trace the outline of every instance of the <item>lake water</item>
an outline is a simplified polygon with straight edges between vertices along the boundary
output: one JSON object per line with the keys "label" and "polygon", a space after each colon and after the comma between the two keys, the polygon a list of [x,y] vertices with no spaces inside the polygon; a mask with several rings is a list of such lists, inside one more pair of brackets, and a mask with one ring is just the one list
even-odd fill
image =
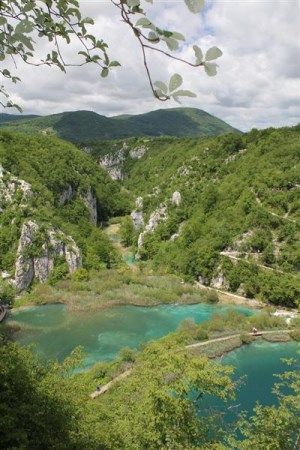
{"label": "lake water", "polygon": [[[35,343],[37,352],[44,358],[56,358],[61,361],[65,357],[77,346],[82,345],[86,355],[85,366],[90,365],[100,360],[112,360],[123,347],[138,348],[140,344],[150,340],[159,338],[175,330],[183,319],[193,318],[197,324],[208,319],[216,312],[226,311],[231,308],[205,304],[191,305],[162,305],[155,307],[118,306],[89,312],[79,312],[69,311],[63,304],[51,304],[47,305],[24,308],[15,311],[9,316],[8,323],[14,323],[20,326],[21,330],[14,337],[23,345]],[[254,310],[238,306],[237,310],[247,315],[253,314]]]}
{"label": "lake water", "polygon": [[[100,360],[110,360],[114,358],[122,347],[138,348],[140,344],[150,340],[159,338],[176,329],[182,320],[191,317],[198,323],[208,319],[216,312],[226,311],[230,308],[204,304],[194,305],[162,305],[150,308],[129,306],[120,306],[89,312],[79,312],[69,311],[64,305],[56,304],[24,308],[14,311],[6,322],[19,325],[22,329],[14,335],[16,340],[25,345],[34,343],[36,352],[40,354],[43,359],[56,358],[61,361],[65,357],[77,346],[83,346],[86,355],[85,366],[89,366]],[[238,389],[237,400],[229,405],[233,406],[238,405],[226,413],[228,406],[217,402],[215,406],[225,412],[228,420],[232,419],[238,413],[243,410],[251,411],[258,400],[265,405],[274,403],[275,398],[271,391],[276,379],[273,374],[283,373],[288,367],[280,359],[296,357],[297,346],[296,342],[273,344],[259,341],[251,345],[243,347],[221,358],[222,363],[236,366],[236,379],[246,375],[245,381]],[[235,307],[235,309],[247,315],[251,315],[255,310],[242,307]],[[212,399],[203,398],[203,402],[211,403]]]}
{"label": "lake water", "polygon": [[[233,365],[236,369],[234,377],[237,380],[243,380],[237,389],[237,399],[230,404],[232,407],[227,415],[227,420],[232,420],[241,411],[246,411],[251,412],[255,406],[256,401],[263,405],[270,405],[276,403],[276,399],[272,391],[275,383],[279,381],[275,374],[281,374],[287,370],[295,370],[295,365],[289,366],[282,360],[296,358],[297,352],[299,346],[296,342],[278,343],[268,343],[264,341],[258,341],[248,346],[244,346],[228,354],[221,358],[223,364]],[[223,408],[227,410],[228,405]]]}

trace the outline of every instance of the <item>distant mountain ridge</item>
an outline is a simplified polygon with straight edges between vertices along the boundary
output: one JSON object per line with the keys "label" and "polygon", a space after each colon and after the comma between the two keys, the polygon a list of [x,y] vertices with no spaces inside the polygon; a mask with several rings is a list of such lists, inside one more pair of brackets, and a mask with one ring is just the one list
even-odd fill
{"label": "distant mountain ridge", "polygon": [[58,114],[46,116],[20,116],[4,114],[0,115],[0,127],[11,131],[29,134],[55,135],[63,139],[73,142],[86,142],[96,140],[109,140],[132,137],[151,136],[201,137],[218,135],[232,132],[240,133],[240,131],[232,127],[225,122],[199,109],[193,108],[173,108],[169,109],[162,109],[138,115],[124,115],[113,117],[107,117],[91,111],[85,111],[65,112]]}

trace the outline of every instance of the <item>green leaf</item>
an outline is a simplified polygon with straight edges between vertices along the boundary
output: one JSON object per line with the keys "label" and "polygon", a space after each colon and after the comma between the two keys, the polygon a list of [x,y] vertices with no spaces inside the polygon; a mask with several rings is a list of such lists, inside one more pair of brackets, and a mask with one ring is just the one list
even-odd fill
{"label": "green leaf", "polygon": [[108,76],[109,72],[108,68],[103,68],[101,72],[101,77],[105,78],[106,77]]}
{"label": "green leaf", "polygon": [[160,81],[157,81],[153,84],[157,87],[164,93],[166,94],[168,90],[167,85],[164,83]]}
{"label": "green leaf", "polygon": [[146,27],[153,26],[151,22],[145,17],[140,18],[136,23],[135,26],[139,26]]}
{"label": "green leaf", "polygon": [[23,20],[16,25],[15,29],[15,33],[18,34],[29,33],[33,31],[33,27],[32,23],[27,20]]}
{"label": "green leaf", "polygon": [[169,82],[169,91],[171,92],[180,87],[183,81],[182,76],[178,74],[174,74],[171,78]]}
{"label": "green leaf", "polygon": [[2,75],[5,77],[9,77],[10,79],[11,76],[10,71],[8,69],[4,69],[2,72]]}
{"label": "green leaf", "polygon": [[210,76],[215,76],[217,73],[217,64],[215,63],[205,62],[204,64],[204,68],[207,75]]}
{"label": "green leaf", "polygon": [[7,23],[7,21],[5,17],[0,17],[0,26],[1,26]]}
{"label": "green leaf", "polygon": [[194,93],[188,90],[180,90],[173,92],[172,95],[174,97],[184,96],[187,97],[196,97],[198,96]]}
{"label": "green leaf", "polygon": [[177,40],[180,40],[185,41],[185,36],[182,34],[178,32],[172,32],[172,37]]}
{"label": "green leaf", "polygon": [[34,51],[34,48],[32,44],[32,39],[28,37],[23,34],[19,33],[18,34],[16,33],[13,37],[15,40],[20,42],[28,48],[33,51]]}
{"label": "green leaf", "polygon": [[129,7],[135,7],[140,5],[140,1],[138,0],[127,0],[126,2]]}
{"label": "green leaf", "polygon": [[94,24],[94,20],[92,18],[88,17],[87,17],[85,19],[84,17],[83,23],[89,24],[93,25]]}
{"label": "green leaf", "polygon": [[111,67],[121,66],[121,64],[117,61],[111,61],[109,65]]}
{"label": "green leaf", "polygon": [[148,38],[152,43],[157,43],[161,40],[160,39],[157,34],[153,31],[151,31],[150,33],[149,31]]}
{"label": "green leaf", "polygon": [[201,64],[203,60],[203,54],[201,49],[196,45],[195,46],[194,44],[193,49],[195,53],[196,60],[196,64]]}
{"label": "green leaf", "polygon": [[162,38],[166,43],[169,49],[173,51],[178,49],[178,44],[177,40],[173,39],[174,38],[170,38],[164,37],[166,38]]}
{"label": "green leaf", "polygon": [[33,10],[36,5],[35,6],[35,2],[31,1],[27,1],[23,8],[23,12],[26,13]]}
{"label": "green leaf", "polygon": [[205,56],[205,60],[208,61],[214,60],[218,58],[223,54],[221,50],[218,48],[214,46],[207,51]]}
{"label": "green leaf", "polygon": [[200,12],[203,8],[205,4],[205,0],[184,0],[188,8],[192,13],[196,13]]}

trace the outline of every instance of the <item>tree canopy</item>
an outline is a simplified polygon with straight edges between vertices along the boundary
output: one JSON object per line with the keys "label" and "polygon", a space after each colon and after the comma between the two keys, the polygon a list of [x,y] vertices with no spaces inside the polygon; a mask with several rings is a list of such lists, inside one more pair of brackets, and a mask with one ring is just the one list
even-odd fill
{"label": "tree canopy", "polygon": [[[98,37],[98,31],[93,28],[94,22],[92,18],[82,16],[79,1],[75,0],[1,0],[0,5],[0,61],[2,62],[0,72],[4,80],[9,80],[15,83],[21,79],[10,71],[9,59],[16,68],[19,59],[30,65],[37,66],[44,65],[57,67],[65,72],[68,66],[80,66],[91,63],[98,65],[102,77],[107,77],[111,69],[121,64],[111,58],[108,51],[108,44]],[[209,48],[205,55],[197,45],[193,45],[194,55],[194,61],[189,61],[176,56],[176,52],[185,40],[184,36],[181,32],[162,29],[148,19],[147,12],[144,8],[144,3],[154,4],[154,0],[111,0],[112,4],[119,10],[121,21],[129,27],[140,45],[147,78],[154,96],[163,102],[172,98],[179,103],[182,96],[194,97],[195,93],[181,88],[183,81],[181,75],[176,73],[171,76],[168,83],[153,80],[148,63],[148,52],[159,52],[167,58],[171,58],[193,67],[203,67],[208,76],[216,75],[217,64],[213,61],[222,55],[221,50],[216,47]],[[74,42],[79,43],[80,49],[74,61],[67,61],[62,48],[64,44],[70,44]],[[0,85],[0,104],[5,107],[15,107],[22,109],[12,101],[4,85]],[[204,0],[184,0],[187,7],[191,13],[197,14],[202,10],[205,4]],[[37,55],[37,48],[39,41],[48,41],[47,54],[39,59]],[[6,68],[3,61],[7,62]]]}

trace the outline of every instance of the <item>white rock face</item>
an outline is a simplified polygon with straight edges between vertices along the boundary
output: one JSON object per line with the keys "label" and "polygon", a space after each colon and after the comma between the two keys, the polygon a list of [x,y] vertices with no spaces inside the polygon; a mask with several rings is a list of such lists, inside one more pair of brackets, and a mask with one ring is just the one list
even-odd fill
{"label": "white rock face", "polygon": [[45,241],[40,248],[37,256],[31,255],[30,251],[34,242],[35,237],[39,230],[38,224],[33,221],[28,221],[23,224],[17,252],[15,275],[15,285],[18,291],[26,289],[32,282],[35,277],[41,282],[45,282],[54,267],[54,260],[56,256],[63,256],[67,262],[69,270],[71,273],[81,266],[81,258],[79,249],[74,240],[60,231],[48,230],[45,236]]}
{"label": "white rock face", "polygon": [[146,234],[153,233],[153,232],[158,225],[160,223],[166,221],[168,216],[167,213],[167,207],[163,204],[162,204],[152,213],[151,214],[149,220],[146,226],[144,231],[139,235],[138,242],[138,248],[140,248],[143,244],[144,237]]}
{"label": "white rock face", "polygon": [[103,158],[99,160],[99,165],[109,173],[110,177],[114,180],[123,180],[122,167],[125,157],[126,144],[124,145],[123,143],[123,147],[121,149],[114,153],[106,154]]}
{"label": "white rock face", "polygon": [[181,202],[181,195],[179,191],[175,191],[172,196],[172,203],[176,205],[177,206],[179,206]]}
{"label": "white rock face", "polygon": [[8,203],[12,203],[18,190],[22,192],[22,198],[19,206],[24,206],[28,200],[32,197],[33,194],[31,185],[23,180],[17,178],[13,176],[8,172],[6,172],[7,176],[7,180],[6,178],[4,182],[3,176],[4,172],[2,165],[0,171],[0,200],[3,200]]}
{"label": "white rock face", "polygon": [[130,150],[129,154],[132,159],[141,159],[145,154],[148,150],[148,148],[144,146],[137,148]]}
{"label": "white rock face", "polygon": [[83,200],[90,212],[90,223],[94,225],[97,225],[97,199],[95,195],[93,193],[90,187],[87,192],[85,197],[83,197]]}
{"label": "white rock face", "polygon": [[143,198],[141,197],[137,197],[135,202],[136,206],[136,208],[142,208],[143,206]]}
{"label": "white rock face", "polygon": [[220,289],[229,289],[229,284],[224,275],[223,272],[219,272],[211,281],[210,285],[215,288]]}
{"label": "white rock face", "polygon": [[123,141],[122,147],[115,152],[104,155],[104,157],[99,160],[99,165],[109,173],[110,177],[114,180],[124,180],[124,172],[123,168],[126,158],[139,159],[143,157],[146,152],[147,152],[148,148],[144,146],[138,147],[133,149],[128,152],[128,145]]}
{"label": "white rock face", "polygon": [[141,211],[136,211],[136,210],[131,213],[131,218],[133,222],[134,226],[134,227],[136,230],[144,226],[144,221],[143,212]]}

